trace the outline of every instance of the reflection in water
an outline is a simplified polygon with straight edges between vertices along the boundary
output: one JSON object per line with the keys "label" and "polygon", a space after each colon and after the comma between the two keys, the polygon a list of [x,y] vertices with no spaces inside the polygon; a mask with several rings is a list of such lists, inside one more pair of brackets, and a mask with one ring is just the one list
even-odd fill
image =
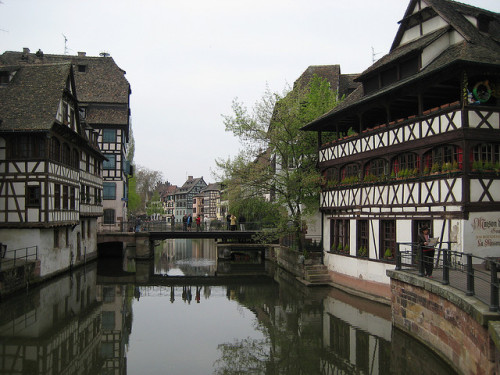
{"label": "reflection in water", "polygon": [[[0,374],[217,374],[251,373],[256,374],[416,374],[424,373],[453,374],[452,370],[424,346],[392,327],[389,308],[344,293],[331,288],[307,288],[298,283],[291,275],[279,269],[257,278],[224,279],[224,284],[208,284],[203,276],[199,284],[183,285],[181,281],[171,284],[165,282],[176,278],[153,279],[166,281],[155,285],[142,279],[130,284],[130,273],[107,265],[98,267],[94,263],[33,290],[29,294],[11,298],[0,305]],[[203,241],[191,245],[184,241],[177,252],[175,242],[157,246],[154,273],[165,275],[178,268],[183,274],[204,274],[215,271],[215,249],[204,249]],[[109,276],[116,271],[115,278]]]}

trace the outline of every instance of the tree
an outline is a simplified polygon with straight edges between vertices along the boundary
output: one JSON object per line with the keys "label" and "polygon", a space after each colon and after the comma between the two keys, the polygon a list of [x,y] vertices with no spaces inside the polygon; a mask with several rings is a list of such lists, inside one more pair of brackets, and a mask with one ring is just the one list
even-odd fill
{"label": "tree", "polygon": [[319,204],[319,197],[321,177],[317,168],[317,139],[315,134],[299,130],[305,125],[333,108],[337,103],[337,93],[332,90],[327,80],[315,75],[309,83],[296,85],[293,90],[285,90],[283,95],[273,93],[267,88],[261,100],[256,103],[251,114],[236,98],[233,102],[233,116],[223,116],[226,129],[238,137],[244,146],[245,151],[240,153],[236,158],[223,161],[217,159],[217,165],[228,188],[228,196],[231,208],[239,200],[251,197],[265,197],[272,198],[282,207],[286,207],[286,213],[281,215],[277,227],[280,233],[294,233],[301,248],[301,239],[303,215],[317,211]]}
{"label": "tree", "polygon": [[128,207],[129,211],[129,215],[136,215],[145,212],[147,202],[149,202],[154,192],[163,179],[163,174],[159,171],[154,171],[139,165],[136,168],[134,177],[129,180],[129,202]]}

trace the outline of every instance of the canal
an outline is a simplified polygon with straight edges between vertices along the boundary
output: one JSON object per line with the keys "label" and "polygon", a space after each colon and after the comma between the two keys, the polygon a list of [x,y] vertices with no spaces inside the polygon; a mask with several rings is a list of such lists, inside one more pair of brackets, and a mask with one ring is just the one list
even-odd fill
{"label": "canal", "polygon": [[101,259],[22,294],[11,297],[0,304],[0,374],[305,374],[455,374],[451,368],[422,344],[392,327],[390,307],[349,295],[333,288],[304,286],[288,273],[257,257],[240,257],[238,261],[217,262],[214,240],[167,240],[156,245],[154,261],[137,263],[130,259]]}

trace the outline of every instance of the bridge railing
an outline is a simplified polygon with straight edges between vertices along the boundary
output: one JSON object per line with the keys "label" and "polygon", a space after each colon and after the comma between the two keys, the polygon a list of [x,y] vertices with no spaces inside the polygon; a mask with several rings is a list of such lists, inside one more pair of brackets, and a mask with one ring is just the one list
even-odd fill
{"label": "bridge railing", "polygon": [[[444,285],[449,285],[464,292],[469,296],[473,296],[489,306],[489,311],[500,311],[499,304],[499,281],[497,273],[500,269],[500,257],[480,257],[472,254],[450,250],[451,242],[443,242],[448,247],[435,247],[435,252],[433,260],[434,266],[434,271],[431,276]],[[425,270],[429,261],[427,257],[424,257],[422,246],[417,243],[397,243],[396,258],[396,270],[403,270],[411,272],[415,272],[421,277],[425,277]]]}
{"label": "bridge railing", "polygon": [[16,264],[29,262],[27,261],[32,260],[38,260],[38,246],[32,246],[23,248],[15,249],[8,249],[6,244],[0,243],[0,269],[6,265],[11,266],[16,266]]}
{"label": "bridge railing", "polygon": [[165,221],[147,221],[123,222],[121,230],[124,232],[149,232],[153,231],[157,232],[184,231],[209,231],[213,232],[226,231],[257,231],[261,230],[266,226],[259,222],[251,222],[239,223],[233,228],[225,222],[214,220],[209,222],[203,222],[198,226],[195,221],[189,226],[185,225],[181,222],[177,222],[173,223]]}

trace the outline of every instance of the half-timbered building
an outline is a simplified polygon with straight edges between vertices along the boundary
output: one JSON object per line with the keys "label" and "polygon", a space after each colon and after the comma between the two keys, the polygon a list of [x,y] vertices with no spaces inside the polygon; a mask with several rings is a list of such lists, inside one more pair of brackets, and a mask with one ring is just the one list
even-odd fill
{"label": "half-timbered building", "polygon": [[[7,245],[8,250],[37,246],[37,256],[40,261],[40,276],[47,276],[94,257],[97,250],[97,218],[102,215],[102,168],[103,156],[98,149],[97,134],[80,119],[73,69],[70,63],[29,64],[25,63],[20,65],[0,65],[1,82],[0,87],[0,242]],[[8,256],[17,256],[12,251]]]}
{"label": "half-timbered building", "polygon": [[[69,55],[59,55],[43,54],[40,50],[36,53],[31,53],[28,48],[24,48],[23,52],[9,51],[3,53],[0,57],[0,62],[11,64],[63,62],[71,62],[73,66],[75,81],[78,92],[79,108],[81,115],[90,126],[98,132],[98,141],[99,147],[106,157],[103,166],[102,174],[104,179],[103,186],[102,202],[104,209],[104,215],[99,218],[98,224],[100,231],[121,230],[123,221],[127,221],[128,179],[133,173],[131,165],[127,160],[127,149],[129,140],[130,118],[130,85],[125,76],[125,71],[120,68],[109,54],[104,53],[97,57],[87,56],[85,52],[78,52],[77,56]],[[87,155],[83,155],[83,163],[88,163]]]}
{"label": "half-timbered building", "polygon": [[[452,249],[482,256],[500,256],[500,14],[447,0],[411,0],[401,21],[390,52],[372,65],[356,79],[362,85],[337,107],[306,126],[303,130],[319,132],[319,167],[324,177],[320,205],[323,218],[322,230],[326,264],[332,272],[370,281],[389,284],[385,269],[394,266],[384,259],[394,255],[398,243],[416,243],[419,229],[424,225],[431,227],[431,236],[438,237],[441,244],[451,243]],[[336,133],[339,138],[326,144],[322,141],[327,133]]]}
{"label": "half-timbered building", "polygon": [[188,215],[193,214],[193,207],[194,197],[204,189],[207,185],[202,176],[198,178],[193,178],[193,176],[188,176],[188,178],[184,184],[176,190],[174,194],[175,208],[174,213],[176,222],[182,222],[183,215]]}

